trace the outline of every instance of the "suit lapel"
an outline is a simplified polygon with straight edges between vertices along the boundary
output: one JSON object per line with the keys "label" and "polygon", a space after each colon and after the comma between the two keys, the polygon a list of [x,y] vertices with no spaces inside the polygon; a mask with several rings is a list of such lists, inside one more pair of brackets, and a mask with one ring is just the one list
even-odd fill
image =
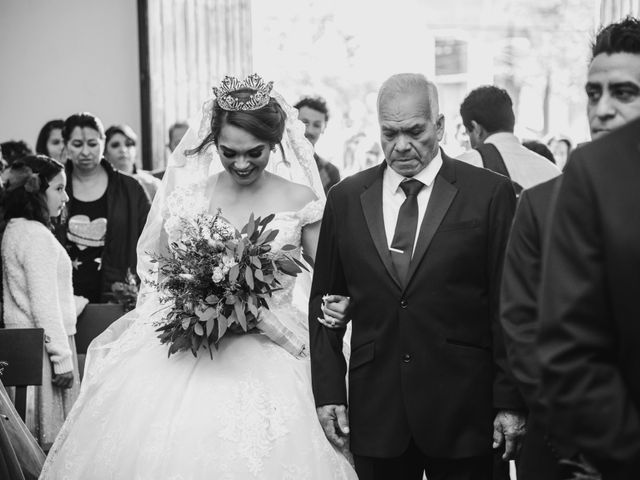
{"label": "suit lapel", "polygon": [[416,247],[413,255],[404,289],[408,286],[415,272],[423,257],[426,253],[433,238],[437,230],[442,222],[458,191],[458,188],[454,186],[455,180],[455,168],[452,160],[442,152],[443,164],[440,171],[435,179],[433,188],[418,236]]}
{"label": "suit lapel", "polygon": [[398,278],[392,263],[391,256],[388,248],[386,234],[384,224],[382,200],[382,181],[385,164],[383,163],[376,171],[377,175],[373,181],[364,191],[360,197],[362,207],[364,215],[371,237],[378,252],[380,258],[390,276],[400,289],[401,283]]}

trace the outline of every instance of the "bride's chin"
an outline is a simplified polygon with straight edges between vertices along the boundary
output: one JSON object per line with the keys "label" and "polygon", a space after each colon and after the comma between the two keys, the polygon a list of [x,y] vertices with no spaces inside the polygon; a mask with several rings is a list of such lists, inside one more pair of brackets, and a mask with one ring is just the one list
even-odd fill
{"label": "bride's chin", "polygon": [[230,171],[230,175],[235,182],[241,185],[248,185],[252,184],[256,181],[261,177],[262,172],[257,169],[254,169],[246,175],[239,174],[237,171]]}

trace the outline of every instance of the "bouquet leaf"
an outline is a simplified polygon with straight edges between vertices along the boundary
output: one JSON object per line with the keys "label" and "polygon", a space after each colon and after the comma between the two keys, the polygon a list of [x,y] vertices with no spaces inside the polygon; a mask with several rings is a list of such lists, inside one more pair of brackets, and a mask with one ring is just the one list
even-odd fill
{"label": "bouquet leaf", "polygon": [[211,316],[206,322],[205,328],[206,334],[208,338],[212,333],[215,326],[215,318]]}
{"label": "bouquet leaf", "polygon": [[247,267],[246,269],[245,267],[245,280],[250,289],[253,290],[255,287],[254,281],[254,277],[252,273],[251,268]]}
{"label": "bouquet leaf", "polygon": [[264,232],[258,240],[258,243],[262,244],[266,244],[270,243],[275,239],[279,232],[278,230],[269,230],[265,232]]}
{"label": "bouquet leaf", "polygon": [[236,283],[237,280],[239,275],[239,269],[238,265],[234,265],[230,270],[229,275],[229,281],[231,284]]}
{"label": "bouquet leaf", "polygon": [[302,258],[306,261],[311,268],[314,268],[314,261],[312,257],[303,252],[302,254]]}
{"label": "bouquet leaf", "polygon": [[236,253],[235,251],[236,258],[242,258],[245,248],[245,244],[243,240],[240,240],[236,248]]}
{"label": "bouquet leaf", "polygon": [[303,271],[292,259],[288,258],[283,258],[277,262],[277,267],[283,272],[289,275],[295,276]]}
{"label": "bouquet leaf", "polygon": [[204,330],[201,323],[196,323],[194,329],[196,335],[201,336],[204,334]]}
{"label": "bouquet leaf", "polygon": [[243,306],[242,306],[239,302],[234,304],[235,314],[238,322],[245,332],[248,330],[247,327],[247,320],[245,315]]}

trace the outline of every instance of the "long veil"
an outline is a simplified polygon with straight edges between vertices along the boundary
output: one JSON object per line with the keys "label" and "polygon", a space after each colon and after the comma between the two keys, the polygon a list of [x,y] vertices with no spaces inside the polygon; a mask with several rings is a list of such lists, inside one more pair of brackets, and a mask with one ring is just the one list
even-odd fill
{"label": "long veil", "polygon": [[[117,321],[91,343],[87,356],[84,382],[88,381],[101,370],[100,365],[118,343],[124,332],[139,323],[147,323],[163,311],[159,293],[154,285],[158,278],[157,264],[152,261],[153,256],[163,253],[168,246],[167,223],[181,216],[197,215],[208,210],[209,200],[206,193],[212,177],[224,170],[214,145],[197,154],[191,156],[186,153],[198,146],[210,131],[215,97],[204,102],[200,115],[190,121],[189,128],[176,149],[170,156],[161,185],[155,196],[144,228],[137,246],[137,272],[141,282],[136,308]],[[320,202],[326,200],[323,187],[313,155],[313,147],[304,135],[305,126],[298,119],[297,110],[292,107],[277,92],[271,92],[271,96],[277,100],[287,117],[281,148],[272,153],[266,170],[294,182],[310,187]],[[312,274],[308,271],[298,275],[294,292],[294,304],[306,313]]]}

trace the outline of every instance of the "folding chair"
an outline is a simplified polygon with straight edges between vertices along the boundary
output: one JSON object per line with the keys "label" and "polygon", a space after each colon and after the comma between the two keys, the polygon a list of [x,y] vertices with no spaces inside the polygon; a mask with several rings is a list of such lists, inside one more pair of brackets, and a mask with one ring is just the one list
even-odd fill
{"label": "folding chair", "polygon": [[44,330],[39,328],[26,328],[24,329],[0,329],[0,360],[7,363],[2,376],[2,383],[6,386],[16,387],[14,403],[17,411],[24,422],[26,420],[27,386],[42,386],[43,372],[44,346]]}

